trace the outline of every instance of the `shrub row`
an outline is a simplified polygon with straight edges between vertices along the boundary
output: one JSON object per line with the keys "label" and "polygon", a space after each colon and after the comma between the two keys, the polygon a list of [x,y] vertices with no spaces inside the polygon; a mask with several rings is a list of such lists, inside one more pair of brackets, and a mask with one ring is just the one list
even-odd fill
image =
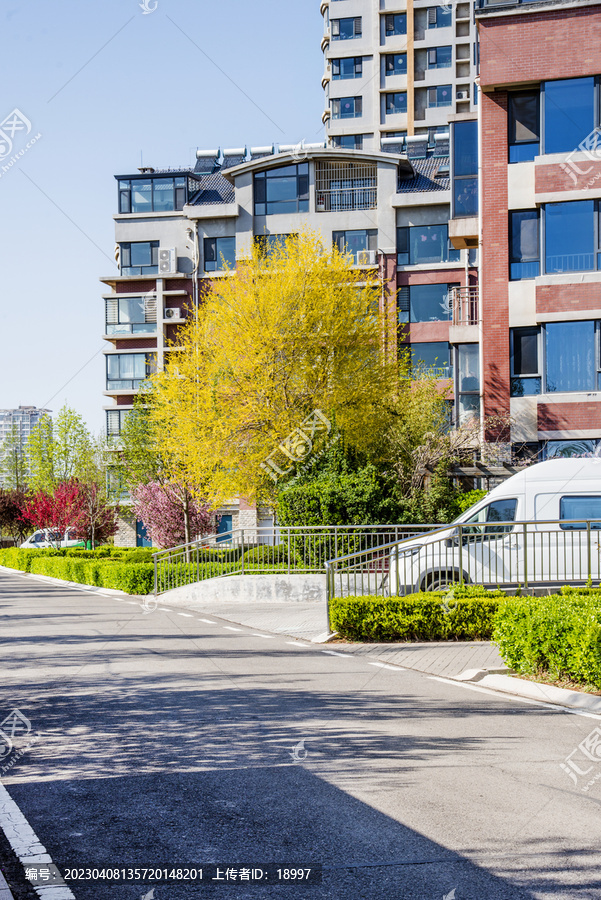
{"label": "shrub row", "polygon": [[132,594],[148,594],[154,590],[154,564],[146,560],[134,551],[113,557],[109,557],[105,554],[94,556],[94,551],[80,551],[76,554],[71,550],[21,550],[17,548],[0,549],[0,565],[26,572],[45,575],[79,583],[122,590]]}
{"label": "shrub row", "polygon": [[330,601],[330,619],[333,630],[349,640],[382,642],[472,640],[488,640],[492,638],[495,615],[500,604],[506,597],[501,591],[489,591],[477,586],[467,586],[462,588],[456,587],[451,595],[444,592],[424,592],[402,597],[377,598],[372,596],[335,598]]}

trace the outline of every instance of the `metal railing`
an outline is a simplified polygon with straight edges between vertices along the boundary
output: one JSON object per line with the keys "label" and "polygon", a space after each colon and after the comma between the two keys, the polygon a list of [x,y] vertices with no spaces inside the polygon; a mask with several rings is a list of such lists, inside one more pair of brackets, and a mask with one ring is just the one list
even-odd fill
{"label": "metal railing", "polygon": [[479,307],[478,292],[479,290],[477,286],[461,286],[450,289],[452,309],[452,324],[456,326],[471,325],[477,325],[479,321]]}
{"label": "metal railing", "polygon": [[402,540],[437,529],[438,525],[404,525],[281,527],[277,526],[237,529],[223,533],[210,535],[193,542],[153,554],[155,594],[208,579],[236,575],[267,574],[296,574],[325,573],[327,560],[347,554],[374,551],[383,546],[394,546]]}
{"label": "metal railing", "polygon": [[377,596],[402,596],[424,590],[446,589],[455,584],[481,584],[488,587],[515,588],[555,587],[565,584],[582,584],[601,580],[601,520],[546,520],[542,521],[502,522],[437,526],[420,541],[406,539],[342,555],[327,561],[327,583],[328,617],[330,601],[335,597],[370,595]]}

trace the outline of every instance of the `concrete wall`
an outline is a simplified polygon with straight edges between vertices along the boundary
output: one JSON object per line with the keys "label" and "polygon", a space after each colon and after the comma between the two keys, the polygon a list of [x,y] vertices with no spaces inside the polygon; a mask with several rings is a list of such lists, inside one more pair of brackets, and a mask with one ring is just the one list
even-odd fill
{"label": "concrete wall", "polygon": [[326,602],[326,576],[319,574],[281,574],[258,575],[236,575],[213,579],[177,588],[160,595],[164,601],[174,605],[205,602],[244,603],[277,603]]}

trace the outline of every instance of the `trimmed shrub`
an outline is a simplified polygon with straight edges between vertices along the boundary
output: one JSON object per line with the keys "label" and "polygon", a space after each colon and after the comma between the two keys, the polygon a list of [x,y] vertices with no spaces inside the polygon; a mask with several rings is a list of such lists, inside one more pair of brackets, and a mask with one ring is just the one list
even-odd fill
{"label": "trimmed shrub", "polygon": [[[245,563],[256,564],[260,564],[264,566],[271,566],[279,564],[288,564],[289,553],[287,544],[281,544],[277,545],[261,545],[247,550],[244,554],[244,559]],[[298,564],[298,558],[292,545],[290,551],[290,565],[294,567]]]}
{"label": "trimmed shrub", "polygon": [[491,640],[495,614],[505,595],[499,591],[487,591],[483,588],[473,587],[457,588],[451,593],[441,592],[424,592],[403,597],[376,598],[372,596],[358,597],[333,598],[330,603],[330,616],[332,628],[345,638],[356,641],[378,642]]}
{"label": "trimmed shrub", "polygon": [[100,562],[98,568],[99,586],[121,590],[131,594],[145,595],[154,592],[154,565],[150,563],[140,563]]}
{"label": "trimmed shrub", "polygon": [[601,690],[601,591],[597,589],[564,587],[560,594],[542,597],[517,597],[508,599],[501,604],[496,617],[493,639],[498,644],[501,656],[510,667],[522,674],[548,673],[553,679],[564,679],[591,684]]}

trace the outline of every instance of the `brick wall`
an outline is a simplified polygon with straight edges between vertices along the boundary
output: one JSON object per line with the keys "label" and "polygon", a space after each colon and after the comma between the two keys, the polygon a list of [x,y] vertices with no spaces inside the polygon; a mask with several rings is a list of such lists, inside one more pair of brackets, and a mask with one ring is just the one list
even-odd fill
{"label": "brick wall", "polygon": [[[481,95],[483,147],[482,191],[483,195],[482,230],[484,252],[482,262],[482,319],[484,336],[482,349],[484,377],[483,381],[485,417],[498,416],[508,417],[510,412],[509,326],[508,311],[508,202],[507,179],[507,92]],[[499,426],[488,429],[487,440],[509,440],[508,429]]]}
{"label": "brick wall", "polygon": [[564,431],[572,429],[582,429],[601,428],[601,403],[594,402],[560,403],[539,403],[537,409],[537,422],[539,431]]}
{"label": "brick wall", "polygon": [[136,338],[124,340],[116,340],[114,344],[115,349],[124,351],[125,352],[139,349],[156,350],[156,340],[154,337],[150,338]]}
{"label": "brick wall", "polygon": [[491,18],[484,16],[478,18],[480,49],[480,83],[483,88],[539,81],[543,79],[556,79],[599,74],[600,69],[599,48],[601,44],[601,6],[584,6],[573,9],[564,8],[530,13],[519,14]]}
{"label": "brick wall", "polygon": [[[535,168],[535,194],[541,194],[566,191],[585,190],[594,187],[601,192],[601,162],[596,162],[586,159],[576,159],[563,164],[564,168],[559,163],[543,165],[537,164]],[[591,199],[590,195],[584,198],[582,199]],[[601,68],[601,59],[598,66]]]}
{"label": "brick wall", "polygon": [[134,513],[122,509],[118,519],[118,529],[114,538],[114,545],[120,547],[136,547],[136,519]]}
{"label": "brick wall", "polygon": [[536,311],[541,314],[566,312],[566,320],[570,320],[570,312],[578,310],[597,310],[601,308],[601,282],[593,283],[549,285],[537,285],[536,290]]}

